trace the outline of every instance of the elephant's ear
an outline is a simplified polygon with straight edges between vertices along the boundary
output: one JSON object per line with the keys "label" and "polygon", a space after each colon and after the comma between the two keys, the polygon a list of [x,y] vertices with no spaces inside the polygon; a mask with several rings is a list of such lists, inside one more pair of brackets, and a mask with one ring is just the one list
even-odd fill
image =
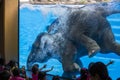
{"label": "elephant's ear", "polygon": [[39,49],[40,49],[41,42],[41,38],[47,33],[40,33],[36,38],[33,44],[32,45],[32,50],[30,51],[35,51]]}
{"label": "elephant's ear", "polygon": [[45,48],[46,43],[47,45],[47,41],[46,38],[45,40],[43,36],[41,39],[41,43],[40,47],[43,51]]}

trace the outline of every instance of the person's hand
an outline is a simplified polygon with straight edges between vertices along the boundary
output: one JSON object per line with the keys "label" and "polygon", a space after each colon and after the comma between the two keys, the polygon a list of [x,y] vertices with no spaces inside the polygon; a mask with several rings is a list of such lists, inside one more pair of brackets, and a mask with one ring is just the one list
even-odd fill
{"label": "person's hand", "polygon": [[46,64],[42,67],[45,68],[46,68],[47,65]]}
{"label": "person's hand", "polygon": [[111,60],[110,59],[109,64],[113,64],[114,62],[115,61]]}
{"label": "person's hand", "polygon": [[112,61],[111,59],[108,64],[105,65],[108,66],[109,66],[109,65],[114,63],[113,59]]}

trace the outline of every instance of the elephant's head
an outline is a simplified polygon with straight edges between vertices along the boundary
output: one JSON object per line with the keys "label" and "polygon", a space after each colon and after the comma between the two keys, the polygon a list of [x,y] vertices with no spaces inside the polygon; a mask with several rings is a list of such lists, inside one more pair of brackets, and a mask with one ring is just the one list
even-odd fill
{"label": "elephant's head", "polygon": [[48,60],[51,56],[51,55],[47,49],[46,50],[47,41],[46,37],[49,37],[44,35],[48,35],[45,33],[40,33],[42,34],[38,35],[35,41],[32,46],[32,48],[29,55],[27,59],[27,69],[30,70],[33,64],[33,63],[38,62],[42,63],[48,61]]}

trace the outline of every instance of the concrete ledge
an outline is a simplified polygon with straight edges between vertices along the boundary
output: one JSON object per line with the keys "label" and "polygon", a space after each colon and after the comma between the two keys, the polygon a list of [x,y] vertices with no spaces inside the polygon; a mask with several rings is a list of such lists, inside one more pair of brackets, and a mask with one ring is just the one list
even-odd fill
{"label": "concrete ledge", "polygon": [[58,2],[52,1],[54,2],[51,1],[47,2],[49,1],[45,2],[31,2],[28,1],[24,2],[20,2],[20,4],[25,3],[35,4],[46,5],[59,4],[82,4],[84,3],[76,2]]}
{"label": "concrete ledge", "polygon": [[[58,1],[44,1],[40,2],[36,1],[25,1],[27,2],[23,1],[25,2],[20,2],[20,4],[25,3],[27,3],[39,5],[50,5],[61,4],[74,5],[85,4],[98,3],[100,2],[85,2],[87,1],[81,2],[74,2],[70,1],[68,2],[64,2],[60,1],[62,2]],[[102,1],[105,2],[107,1]]]}

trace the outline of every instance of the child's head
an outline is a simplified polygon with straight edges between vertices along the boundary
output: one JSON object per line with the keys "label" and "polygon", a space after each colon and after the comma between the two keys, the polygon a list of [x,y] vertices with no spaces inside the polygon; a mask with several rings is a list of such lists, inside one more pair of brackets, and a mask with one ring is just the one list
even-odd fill
{"label": "child's head", "polygon": [[21,74],[22,73],[27,72],[25,70],[25,66],[21,66],[23,67],[20,69]]}
{"label": "child's head", "polygon": [[10,76],[11,76],[9,71],[5,70],[4,71],[0,73],[0,80],[2,79],[3,80],[9,80]]}
{"label": "child's head", "polygon": [[94,63],[94,64],[90,66],[89,71],[91,76],[91,80],[111,80],[109,76],[107,68],[105,64],[101,62],[98,62]]}
{"label": "child's head", "polygon": [[17,63],[15,62],[17,61],[11,60],[10,60],[8,64],[6,65],[10,67],[10,69],[15,68],[13,67],[18,67]]}
{"label": "child's head", "polygon": [[32,72],[33,74],[37,74],[39,70],[39,66],[36,64],[34,64],[32,68]]}
{"label": "child's head", "polygon": [[12,71],[13,76],[19,76],[20,74],[20,70],[18,68],[14,68]]}

